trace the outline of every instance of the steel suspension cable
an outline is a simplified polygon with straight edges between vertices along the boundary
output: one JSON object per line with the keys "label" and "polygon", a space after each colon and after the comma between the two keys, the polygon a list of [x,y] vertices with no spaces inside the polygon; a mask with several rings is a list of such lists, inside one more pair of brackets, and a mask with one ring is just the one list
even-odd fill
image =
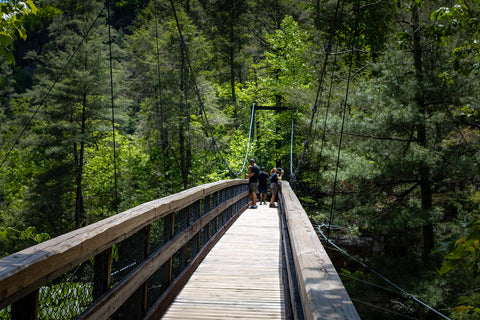
{"label": "steel suspension cable", "polygon": [[252,107],[251,116],[249,133],[249,137],[247,145],[247,149],[243,164],[241,170],[235,175],[239,175],[244,169],[247,162],[248,157],[251,143],[253,135],[253,128],[255,116],[255,104],[253,104]]}
{"label": "steel suspension cable", "polygon": [[[343,111],[341,128],[339,141],[334,180],[333,185],[332,198],[330,208],[329,225],[330,226],[333,218],[333,210],[335,205],[336,195],[336,189],[340,159],[343,137],[344,126],[346,117],[350,84],[350,80],[353,63],[354,50],[355,44],[358,34],[359,14],[360,0],[357,0],[356,11],[355,10],[356,15],[355,20],[354,33],[352,37],[351,49],[347,82],[347,86],[345,91],[345,95],[343,103]],[[331,228],[329,227],[327,235],[330,236],[330,232]]]}
{"label": "steel suspension cable", "polygon": [[319,225],[317,230],[325,240],[337,250],[348,257],[361,265],[376,275],[409,298],[421,304],[445,319],[452,320],[441,313],[425,303],[406,291],[402,288],[375,270],[361,261],[352,256],[338,246],[332,241],[330,240],[329,236],[327,236],[322,232],[321,227],[326,226],[328,231],[330,228],[330,223],[327,225]]}
{"label": "steel suspension cable", "polygon": [[[333,208],[335,203],[336,187],[338,175],[339,162],[340,158],[344,127],[348,102],[348,97],[351,73],[353,62],[353,51],[356,39],[358,35],[358,16],[360,1],[357,0],[356,12],[355,33],[353,37],[350,58],[346,92],[343,104],[344,108],[343,109],[342,122],[336,164],[335,176],[334,180],[332,200],[330,208],[330,212],[329,223],[326,225],[322,225],[317,228],[319,232],[324,239],[326,241],[336,249],[372,272],[398,290],[409,298],[417,302],[445,319],[452,320],[417,298],[400,287],[364,263],[353,257],[330,240],[330,233],[333,214]],[[327,235],[324,234],[320,228],[324,226],[327,226]],[[316,109],[316,104],[312,115],[312,120]],[[326,127],[326,119],[325,117],[324,127]],[[322,138],[322,151],[323,149],[323,143],[324,139]],[[324,129],[322,136],[323,137],[325,131]],[[331,95],[331,86],[329,95]],[[337,3],[337,9],[338,7],[338,1]],[[333,76],[331,80],[333,81]]]}
{"label": "steel suspension cable", "polygon": [[[336,43],[335,47],[335,51],[334,58],[332,65],[332,69],[329,89],[325,114],[323,125],[323,128],[321,138],[321,143],[319,157],[319,161],[321,161],[323,156],[323,152],[325,143],[325,136],[327,124],[328,116],[331,104],[331,100],[333,87],[334,75],[334,70],[337,60],[338,45]],[[320,172],[317,169],[316,177],[315,182],[316,180],[316,188],[318,185]],[[342,1],[342,5],[341,14],[343,14],[343,10],[344,6]],[[316,139],[316,134],[314,134],[314,139]],[[318,118],[318,113],[317,116]]]}
{"label": "steel suspension cable", "polygon": [[36,116],[40,109],[44,104],[55,86],[59,81],[61,77],[65,71],[67,67],[71,62],[73,58],[77,53],[83,44],[90,32],[93,28],[103,13],[103,7],[97,16],[84,35],[72,54],[64,65],[59,73],[47,91],[44,97],[42,98],[34,112],[15,140],[13,144],[0,164],[0,169],[6,161],[10,156],[12,152],[15,147],[19,142],[21,138],[31,124],[33,120]]}
{"label": "steel suspension cable", "polygon": [[164,133],[165,129],[164,124],[164,115],[163,106],[161,98],[162,92],[161,78],[160,59],[159,31],[158,28],[158,9],[156,3],[157,2],[153,2],[154,9],[155,27],[155,33],[156,61],[157,75],[156,102],[155,100],[157,110],[155,111],[160,113],[160,136],[162,147],[162,152],[166,152],[165,147],[166,143]]}
{"label": "steel suspension cable", "polygon": [[114,206],[116,213],[118,213],[118,190],[117,167],[117,158],[116,145],[115,122],[115,111],[114,100],[113,77],[113,64],[112,47],[111,22],[110,17],[111,19],[110,12],[110,0],[107,0],[107,20],[108,28],[109,44],[110,82],[110,87],[111,109],[112,131],[113,154],[114,176],[115,205]]}
{"label": "steel suspension cable", "polygon": [[376,304],[369,303],[365,301],[351,297],[351,301],[356,302],[367,306],[373,309],[377,309],[394,315],[398,317],[401,317],[407,319],[414,320],[418,320],[418,318],[414,318],[395,311],[393,311],[389,309],[375,305]]}
{"label": "steel suspension cable", "polygon": [[316,113],[318,109],[318,104],[320,97],[322,91],[324,78],[326,73],[326,70],[335,32],[337,22],[338,12],[340,1],[341,0],[337,0],[337,2],[334,17],[332,23],[328,41],[325,50],[325,55],[323,63],[318,82],[318,86],[316,94],[315,102],[312,108],[312,113],[309,125],[306,136],[304,142],[304,147],[301,155],[297,162],[296,172],[298,172],[302,163],[301,163],[306,153],[309,146],[309,141],[312,130],[315,117]]}
{"label": "steel suspension cable", "polygon": [[[181,41],[183,47],[186,60],[191,74],[195,92],[197,99],[199,105],[203,115],[214,146],[218,154],[220,155],[225,166],[234,177],[238,176],[241,172],[237,173],[232,170],[229,165],[218,146],[212,129],[210,125],[202,98],[196,80],[195,74],[192,66],[191,61],[189,54],[188,49],[184,40],[180,24],[174,4],[174,0],[170,0],[171,5],[174,16]],[[252,118],[254,110],[252,107]],[[246,158],[248,155],[248,150],[247,152]]]}

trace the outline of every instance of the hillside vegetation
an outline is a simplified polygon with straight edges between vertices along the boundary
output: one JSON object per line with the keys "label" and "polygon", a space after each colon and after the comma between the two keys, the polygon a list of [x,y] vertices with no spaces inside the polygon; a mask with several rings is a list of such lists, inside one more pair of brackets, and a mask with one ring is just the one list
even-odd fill
{"label": "hillside vegetation", "polygon": [[[0,7],[4,16],[0,30],[0,250],[3,256],[157,198],[208,182],[232,178],[244,178],[246,154],[268,170],[280,166],[307,211],[312,222],[359,259],[452,320],[480,318],[480,213],[479,147],[480,107],[480,0],[334,0],[152,0],[69,1],[41,0],[1,2]],[[394,289],[369,269],[334,251],[330,252],[363,319],[440,319],[439,315],[405,295],[390,292]]]}

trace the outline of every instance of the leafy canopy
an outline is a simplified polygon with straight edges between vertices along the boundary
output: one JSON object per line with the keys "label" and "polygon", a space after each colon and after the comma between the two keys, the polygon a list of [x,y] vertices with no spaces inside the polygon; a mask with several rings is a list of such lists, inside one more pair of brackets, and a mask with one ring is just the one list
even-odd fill
{"label": "leafy canopy", "polygon": [[13,0],[11,1],[4,1],[0,2],[0,12],[1,16],[0,23],[0,55],[5,56],[9,62],[13,64],[15,61],[12,53],[9,49],[13,41],[19,37],[26,40],[27,35],[23,23],[23,17],[30,14],[36,14],[37,10],[33,0],[21,1]]}

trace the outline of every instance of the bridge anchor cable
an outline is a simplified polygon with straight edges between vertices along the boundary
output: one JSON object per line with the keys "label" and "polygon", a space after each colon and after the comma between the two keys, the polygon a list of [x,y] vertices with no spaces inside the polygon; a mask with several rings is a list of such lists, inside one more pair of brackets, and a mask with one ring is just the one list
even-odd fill
{"label": "bridge anchor cable", "polygon": [[321,227],[328,227],[330,230],[330,224],[323,224],[318,226],[317,230],[326,242],[331,245],[337,250],[346,256],[358,263],[364,267],[398,290],[407,297],[419,303],[443,318],[448,320],[452,320],[450,318],[444,315],[435,309],[419,299],[388,279],[372,268],[361,261],[352,256],[338,246],[333,242],[322,232]]}

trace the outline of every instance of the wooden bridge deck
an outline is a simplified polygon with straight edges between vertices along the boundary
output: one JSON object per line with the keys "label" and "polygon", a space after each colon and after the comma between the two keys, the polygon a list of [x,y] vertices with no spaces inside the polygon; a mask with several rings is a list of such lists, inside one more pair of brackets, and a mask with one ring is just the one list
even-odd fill
{"label": "wooden bridge deck", "polygon": [[[80,320],[96,320],[125,317],[136,319],[158,319],[164,314],[163,319],[281,319],[291,318],[360,320],[359,316],[304,210],[287,181],[282,181],[280,198],[282,216],[280,221],[278,211],[265,205],[243,212],[247,201],[247,179],[230,179],[195,187],[170,196],[148,202],[82,228],[70,232],[0,259],[0,313],[14,319],[36,319],[40,315],[67,314]],[[72,286],[83,288],[89,286],[94,299],[83,309],[72,309],[85,297],[70,293]],[[39,292],[51,289],[56,291],[56,302]],[[112,270],[128,269],[130,270],[112,281]],[[172,297],[180,290],[176,299],[165,312]],[[132,258],[138,259],[137,264],[130,269]],[[218,240],[217,244],[207,255],[208,249]],[[191,281],[184,285],[190,274]],[[182,258],[190,263],[182,264]]]}
{"label": "wooden bridge deck", "polygon": [[278,210],[267,205],[258,205],[258,209],[249,209],[244,212],[215,246],[200,265],[164,315],[162,319],[285,319],[285,302],[282,275],[281,234]]}

